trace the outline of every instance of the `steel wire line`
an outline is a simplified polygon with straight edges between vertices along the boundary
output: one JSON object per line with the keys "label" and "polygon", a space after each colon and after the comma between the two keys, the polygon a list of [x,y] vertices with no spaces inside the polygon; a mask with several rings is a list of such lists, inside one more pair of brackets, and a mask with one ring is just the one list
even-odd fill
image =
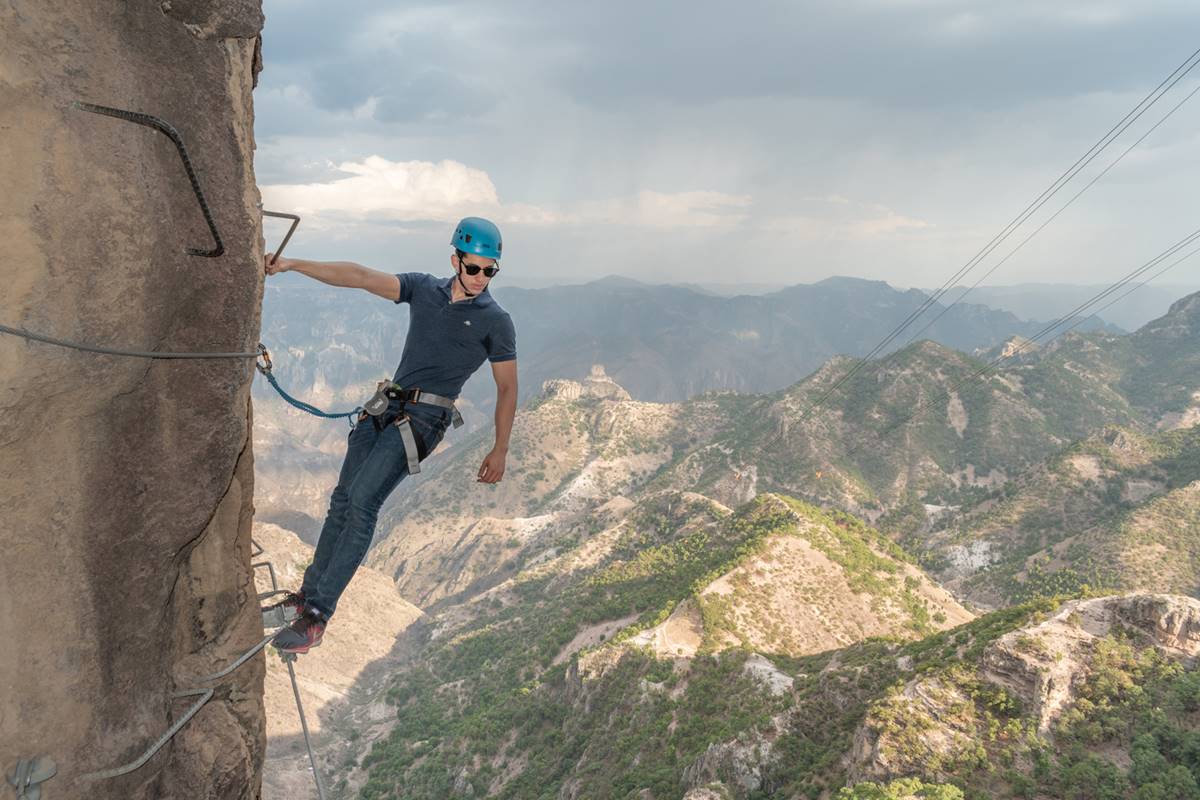
{"label": "steel wire line", "polygon": [[[994,359],[932,398],[918,403],[910,414],[878,433],[876,437],[880,442],[889,435],[917,418],[927,409],[949,398],[961,388],[1019,355],[1066,322],[1075,320],[1063,333],[1073,330],[1087,318],[1078,316],[1134,280],[1140,276],[1200,240],[1200,228],[1179,242],[1082,303],[1070,312],[1049,324],[1039,332],[1008,354]],[[1176,265],[1200,252],[1198,247],[1173,262],[1154,276],[1160,275]],[[865,443],[851,448],[843,454],[842,459],[850,459],[864,449]],[[1127,292],[1108,303],[1105,308],[1140,287],[1143,283],[1133,287]]]}
{"label": "steel wire line", "polygon": [[822,406],[829,396],[864,367],[865,363],[880,352],[947,292],[948,288],[970,272],[1079,172],[1093,160],[1130,126],[1199,64],[1200,49],[1197,49],[1115,125],[1065,172],[1034,200],[981,250],[953,275],[865,356],[818,398],[801,417],[802,422]]}
{"label": "steel wire line", "polygon": [[955,306],[962,302],[965,297],[991,275],[1069,207],[1083,194],[1118,164],[1127,155],[1147,138],[1196,94],[1200,91],[1200,83],[1194,89],[1144,133],[1103,170],[1094,177],[1077,193],[982,276],[956,299],[944,308],[918,332],[909,337],[905,345],[911,344]]}
{"label": "steel wire line", "polygon": [[[1117,297],[1111,300],[1090,314],[1088,318],[1098,315],[1108,308],[1124,299],[1134,292],[1152,282],[1179,264],[1200,253],[1200,248],[1196,248],[1149,277],[1144,281],[1133,286]],[[1080,318],[1059,335],[1065,335],[1080,325],[1087,318]]]}

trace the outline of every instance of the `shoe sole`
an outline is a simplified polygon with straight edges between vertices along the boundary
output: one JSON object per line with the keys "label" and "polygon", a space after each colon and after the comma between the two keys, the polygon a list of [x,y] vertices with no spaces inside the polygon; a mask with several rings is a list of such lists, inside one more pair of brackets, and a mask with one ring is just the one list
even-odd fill
{"label": "shoe sole", "polygon": [[279,653],[299,654],[306,654],[311,648],[320,646],[321,642],[319,641],[303,648],[292,648],[280,647],[277,645],[272,645]]}

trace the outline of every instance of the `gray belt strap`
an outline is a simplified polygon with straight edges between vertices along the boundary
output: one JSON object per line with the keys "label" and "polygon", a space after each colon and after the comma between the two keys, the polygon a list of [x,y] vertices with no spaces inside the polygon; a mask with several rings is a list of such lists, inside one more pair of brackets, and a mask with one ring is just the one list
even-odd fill
{"label": "gray belt strap", "polygon": [[[402,414],[394,421],[405,448],[409,474],[420,473],[419,456],[415,439],[407,414]],[[463,420],[453,400],[449,398],[415,389],[405,401],[407,403],[422,403],[450,409],[453,428],[463,426]],[[377,394],[367,406],[368,413],[381,414],[387,406],[387,400],[383,393],[390,388],[405,392],[404,388],[390,381],[380,382]],[[372,404],[378,399],[379,403],[371,410]]]}
{"label": "gray belt strap", "polygon": [[411,427],[409,419],[405,414],[397,418],[394,423],[400,433],[404,446],[410,474],[420,473],[419,458],[416,442]]}
{"label": "gray belt strap", "polygon": [[452,424],[454,428],[460,427],[463,423],[462,418],[453,400],[439,395],[418,391],[417,395],[409,402],[425,403],[449,409],[452,413]]}

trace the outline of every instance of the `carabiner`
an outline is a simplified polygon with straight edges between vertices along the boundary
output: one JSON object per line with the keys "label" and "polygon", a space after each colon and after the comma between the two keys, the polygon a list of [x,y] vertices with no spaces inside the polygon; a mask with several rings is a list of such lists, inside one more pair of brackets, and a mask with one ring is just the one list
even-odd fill
{"label": "carabiner", "polygon": [[270,376],[273,365],[269,352],[265,346],[260,342],[257,347],[262,363],[257,358],[255,364],[259,372],[266,376]]}

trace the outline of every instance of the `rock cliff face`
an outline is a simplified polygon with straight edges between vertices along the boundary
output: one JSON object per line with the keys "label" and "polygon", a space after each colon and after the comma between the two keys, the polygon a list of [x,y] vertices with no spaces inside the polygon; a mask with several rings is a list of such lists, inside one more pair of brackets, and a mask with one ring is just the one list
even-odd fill
{"label": "rock cliff face", "polygon": [[608,399],[618,401],[627,401],[632,398],[627,391],[606,374],[603,365],[596,364],[591,367],[590,375],[581,382],[565,379],[551,379],[543,382],[542,394],[547,397],[555,397],[570,401],[582,398]]}
{"label": "rock cliff face", "polygon": [[[948,682],[945,676],[915,676],[900,691],[884,703],[877,703],[857,733],[849,759],[851,780],[885,780],[908,775],[953,774],[949,765],[961,765],[980,744],[982,726],[972,698],[1000,688],[1015,699],[1030,730],[1051,740],[1056,722],[1079,701],[1079,688],[1093,669],[1099,640],[1118,633],[1142,648],[1152,648],[1164,658],[1192,665],[1200,655],[1200,602],[1192,597],[1164,594],[1126,594],[1066,602],[1046,620],[1009,631],[987,646],[978,665],[975,685]],[[880,722],[888,715],[905,723],[901,725]]]}
{"label": "rock cliff face", "polygon": [[[263,637],[250,567],[253,465],[250,443],[250,359],[155,360],[92,354],[0,333],[0,767],[11,773],[19,758],[46,755],[59,765],[44,794],[54,798],[257,798],[264,747],[262,655],[224,678],[204,684],[194,679],[224,668]],[[0,10],[0,239],[1,324],[64,339],[113,348],[181,352],[253,352],[259,329],[261,230],[253,170],[252,102],[263,19],[258,0],[99,3],[14,0]],[[188,255],[185,248],[211,249],[213,240],[171,140],[149,127],[72,108],[73,100],[160,116],[180,131],[224,243],[224,255],[212,258]],[[211,687],[215,693],[181,731],[143,764],[116,778],[82,779],[85,774],[134,763],[200,698],[173,693]]]}
{"label": "rock cliff face", "polygon": [[1051,619],[1031,628],[1006,634],[985,652],[982,666],[984,679],[1011,691],[1036,718],[1040,732],[1049,732],[1051,723],[1074,701],[1073,686],[1085,672],[1096,640],[1118,629],[1138,639],[1140,644],[1153,647],[1169,658],[1194,660],[1200,653],[1200,601],[1179,595],[1134,594],[1068,602]]}

